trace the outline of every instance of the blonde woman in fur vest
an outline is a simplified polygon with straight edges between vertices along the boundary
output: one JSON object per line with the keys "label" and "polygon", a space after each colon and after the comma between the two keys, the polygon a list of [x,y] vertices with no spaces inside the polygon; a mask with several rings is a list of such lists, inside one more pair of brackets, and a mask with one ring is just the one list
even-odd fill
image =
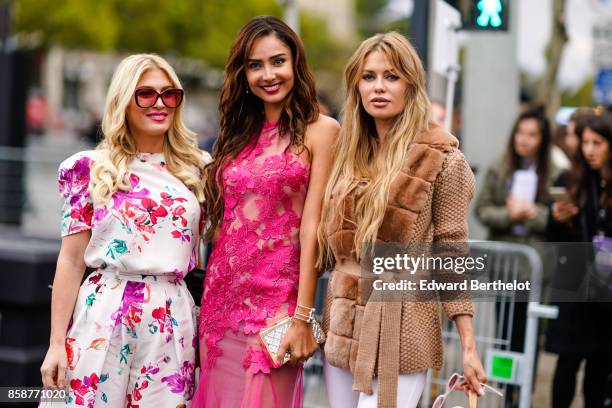
{"label": "blonde woman in fur vest", "polygon": [[[321,266],[334,265],[328,285],[324,325],[328,337],[325,346],[325,377],[330,408],[360,407],[416,407],[424,387],[427,369],[440,369],[443,363],[439,302],[369,302],[362,296],[363,282],[360,278],[360,260],[362,256],[362,244],[380,242],[419,243],[467,241],[467,209],[474,192],[474,177],[454,137],[430,121],[430,102],[426,94],[424,70],[415,50],[401,34],[391,32],[376,35],[364,41],[351,58],[345,70],[346,98],[342,128],[334,152],[335,161],[326,191],[319,237]],[[476,349],[472,326],[473,306],[469,300],[440,302],[447,316],[455,321],[461,340],[464,381],[455,389],[483,394],[482,385],[487,379]]]}

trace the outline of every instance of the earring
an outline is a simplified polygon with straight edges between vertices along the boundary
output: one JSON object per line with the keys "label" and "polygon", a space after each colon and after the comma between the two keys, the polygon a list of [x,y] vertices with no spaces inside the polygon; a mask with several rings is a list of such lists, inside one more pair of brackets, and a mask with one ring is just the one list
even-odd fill
{"label": "earring", "polygon": [[249,88],[247,84],[246,90],[246,94],[250,93],[249,92]]}

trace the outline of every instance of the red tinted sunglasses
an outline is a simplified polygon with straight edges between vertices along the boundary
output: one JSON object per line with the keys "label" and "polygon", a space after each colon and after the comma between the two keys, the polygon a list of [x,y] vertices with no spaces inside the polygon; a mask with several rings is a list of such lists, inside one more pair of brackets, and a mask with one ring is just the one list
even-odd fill
{"label": "red tinted sunglasses", "polygon": [[160,93],[151,88],[140,88],[135,91],[134,96],[136,104],[141,108],[149,108],[153,106],[157,103],[158,98],[162,98],[162,103],[168,108],[175,108],[179,106],[183,100],[184,92],[182,89],[174,88],[167,89]]}

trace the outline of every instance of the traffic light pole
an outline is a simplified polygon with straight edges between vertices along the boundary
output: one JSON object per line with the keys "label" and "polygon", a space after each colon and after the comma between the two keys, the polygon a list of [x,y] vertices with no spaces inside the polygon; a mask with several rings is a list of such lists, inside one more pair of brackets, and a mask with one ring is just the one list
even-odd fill
{"label": "traffic light pole", "polygon": [[415,48],[422,62],[425,71],[427,72],[429,63],[428,43],[429,41],[429,27],[430,5],[430,0],[419,0],[414,2],[414,7],[411,19],[411,26],[410,39],[412,44]]}
{"label": "traffic light pole", "polygon": [[454,96],[456,83],[458,79],[458,75],[460,71],[460,66],[457,65],[448,69],[445,107],[446,107],[445,127],[449,132],[452,131],[452,122],[454,106]]}

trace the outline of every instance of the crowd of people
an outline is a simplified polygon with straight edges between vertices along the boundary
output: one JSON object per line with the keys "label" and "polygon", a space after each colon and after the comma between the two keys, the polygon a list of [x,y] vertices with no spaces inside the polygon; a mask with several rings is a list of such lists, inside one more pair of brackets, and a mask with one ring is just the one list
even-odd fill
{"label": "crowd of people", "polygon": [[[489,239],[494,240],[530,244],[535,242],[594,243],[592,247],[605,249],[605,237],[611,234],[612,187],[609,180],[612,175],[612,113],[603,108],[577,108],[566,123],[555,124],[558,136],[553,139],[553,130],[542,106],[525,110],[518,115],[509,139],[506,151],[487,172],[476,203],[476,217],[489,228]],[[545,349],[558,355],[551,393],[552,407],[569,407],[574,399],[577,377],[581,362],[586,361],[583,385],[584,401],[586,407],[600,407],[612,405],[611,396],[612,353],[609,346],[612,342],[612,326],[605,324],[610,309],[607,303],[577,297],[572,301],[558,301],[559,317],[550,321],[545,336]],[[586,282],[595,253],[575,250],[564,265],[545,269],[543,287],[568,287],[575,290]],[[525,325],[527,314],[526,303],[516,303],[511,350],[523,351]],[[506,399],[511,402],[513,398],[510,392]]]}

